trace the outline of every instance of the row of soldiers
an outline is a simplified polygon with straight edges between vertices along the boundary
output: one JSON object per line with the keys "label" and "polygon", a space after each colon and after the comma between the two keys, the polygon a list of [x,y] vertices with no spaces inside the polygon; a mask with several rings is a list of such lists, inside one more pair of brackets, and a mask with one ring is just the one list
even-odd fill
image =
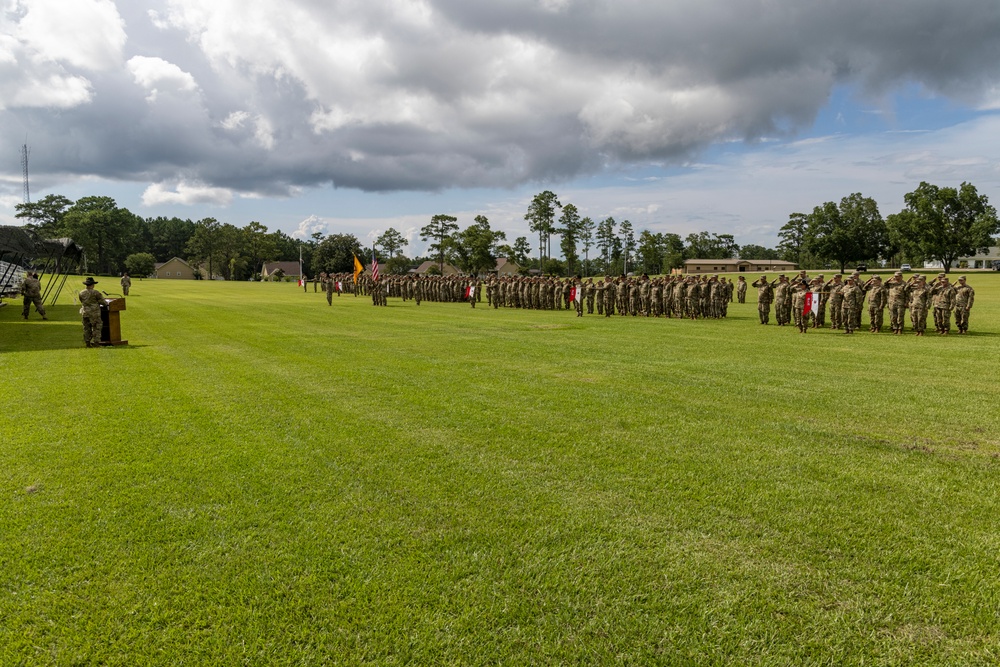
{"label": "row of soldiers", "polygon": [[838,273],[828,283],[821,274],[810,280],[804,270],[790,281],[783,273],[776,281],[768,281],[766,274],[752,284],[758,291],[758,313],[761,324],[768,324],[770,307],[773,300],[778,326],[793,322],[803,334],[810,328],[824,327],[826,310],[830,311],[831,329],[843,329],[848,335],[861,328],[861,319],[866,299],[868,304],[870,333],[880,333],[884,323],[884,312],[887,307],[890,315],[890,329],[895,336],[903,334],[906,310],[910,311],[912,328],[917,336],[924,336],[929,310],[933,312],[935,328],[940,335],[948,335],[951,327],[951,316],[954,311],[958,332],[964,334],[968,332],[969,315],[974,303],[975,292],[962,275],[954,285],[943,272],[929,284],[925,276],[917,274],[905,281],[900,270],[885,282],[877,275],[864,282],[856,271],[845,279]]}
{"label": "row of soldiers", "polygon": [[[485,282],[472,276],[386,276],[375,282],[367,275],[321,274],[318,283],[323,285],[329,304],[334,294],[371,295],[374,305],[386,305],[387,295],[413,301],[468,302],[474,308],[485,297],[494,310],[501,307],[547,310],[575,310],[578,316],[595,313],[609,317],[619,315],[692,318],[726,318],[730,301],[745,303],[748,282],[740,275],[737,283],[720,276],[676,275],[651,279],[647,276],[594,279],[512,276],[490,276]],[[969,313],[974,303],[974,291],[963,276],[953,285],[943,272],[930,284],[920,273],[905,281],[900,271],[884,282],[878,274],[864,283],[857,271],[845,278],[838,274],[826,282],[822,274],[810,279],[804,270],[790,280],[783,274],[771,282],[765,274],[751,285],[758,289],[758,309],[760,324],[769,324],[772,302],[778,326],[794,324],[803,334],[811,328],[825,327],[827,309],[830,314],[830,328],[852,333],[860,328],[864,304],[868,302],[870,331],[876,334],[883,329],[885,308],[889,310],[891,332],[902,335],[906,310],[910,310],[913,332],[924,336],[928,312],[933,311],[936,331],[945,336],[950,330],[953,311],[959,333],[967,333]]]}
{"label": "row of soldiers", "polygon": [[593,278],[586,279],[532,278],[516,276],[492,277],[486,283],[487,301],[495,308],[558,309],[575,307],[580,317],[583,313],[610,316],[678,317],[691,319],[706,318],[725,318],[728,313],[728,304],[733,301],[734,283],[718,276],[668,276],[651,279],[645,274],[638,277],[608,276],[595,282]]}
{"label": "row of soldiers", "polygon": [[473,307],[485,297],[488,305],[494,307],[546,310],[575,310],[579,316],[586,314],[654,317],[705,318],[725,318],[728,314],[728,304],[738,295],[742,303],[745,299],[746,285],[741,276],[739,284],[718,276],[676,275],[651,279],[645,274],[640,277],[623,276],[598,279],[516,276],[491,276],[485,280],[464,276],[385,276],[376,281],[366,274],[356,279],[350,274],[322,274],[314,281],[314,292],[322,286],[330,305],[334,294],[371,295],[374,305],[385,305],[386,296],[397,297],[405,301],[467,302]]}

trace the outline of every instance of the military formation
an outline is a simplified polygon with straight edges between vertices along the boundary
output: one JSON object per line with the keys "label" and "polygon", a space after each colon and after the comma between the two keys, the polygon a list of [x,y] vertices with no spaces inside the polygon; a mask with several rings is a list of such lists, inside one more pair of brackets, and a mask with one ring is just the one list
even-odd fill
{"label": "military formation", "polygon": [[385,305],[388,296],[419,304],[423,301],[468,303],[474,308],[485,299],[488,307],[543,310],[571,310],[581,317],[585,314],[679,318],[691,319],[724,318],[728,315],[728,305],[738,292],[745,300],[746,282],[740,279],[741,293],[733,281],[716,276],[677,275],[657,278],[624,276],[595,279],[519,276],[492,276],[486,279],[464,276],[386,276],[375,282],[367,275],[358,276],[356,283],[353,274],[321,274],[315,282],[314,292],[323,289],[331,306],[334,295],[372,296],[373,305]]}
{"label": "military formation", "polygon": [[727,317],[730,302],[745,303],[749,285],[756,288],[759,323],[770,324],[772,305],[777,326],[794,326],[801,333],[825,327],[851,334],[860,329],[866,304],[868,313],[868,331],[879,334],[885,326],[896,335],[903,334],[909,310],[911,331],[920,337],[925,333],[928,317],[932,313],[935,329],[941,336],[950,334],[953,314],[958,333],[967,333],[975,292],[962,275],[954,285],[943,272],[931,282],[918,273],[906,280],[899,270],[886,281],[877,275],[863,282],[858,271],[845,277],[837,273],[827,282],[822,274],[810,278],[805,270],[790,279],[783,273],[772,281],[764,274],[750,285],[742,275],[736,281],[715,275],[674,275],[654,278],[626,276],[582,279],[533,276],[492,276],[485,279],[465,276],[385,276],[374,282],[370,275],[320,274],[314,283],[314,290],[323,289],[330,305],[334,295],[370,296],[374,305],[385,305],[388,296],[419,304],[424,301],[469,303],[473,308],[485,299],[487,306],[497,309],[504,308],[575,311],[576,315],[631,316],[694,319],[717,319]]}
{"label": "military formation", "polygon": [[758,312],[760,324],[768,325],[772,302],[778,326],[794,324],[801,333],[826,326],[826,312],[830,314],[830,328],[850,334],[862,328],[862,317],[866,302],[869,319],[869,333],[880,333],[885,323],[885,309],[889,310],[889,330],[896,335],[904,334],[906,313],[909,309],[912,332],[919,337],[925,334],[929,311],[933,314],[935,330],[940,335],[948,335],[951,330],[951,320],[953,312],[958,333],[968,333],[969,315],[974,303],[974,290],[963,275],[953,285],[945,273],[940,273],[930,284],[921,273],[904,280],[902,272],[897,271],[886,281],[877,275],[863,282],[857,271],[845,278],[837,274],[828,282],[821,274],[811,279],[802,271],[790,281],[783,273],[774,281],[769,281],[766,274],[752,284],[758,291]]}

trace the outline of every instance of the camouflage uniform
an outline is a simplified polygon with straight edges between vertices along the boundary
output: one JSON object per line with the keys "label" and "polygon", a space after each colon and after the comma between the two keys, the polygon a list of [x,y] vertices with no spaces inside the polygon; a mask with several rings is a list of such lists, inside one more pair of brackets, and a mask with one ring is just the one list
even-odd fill
{"label": "camouflage uniform", "polygon": [[895,334],[901,334],[905,324],[905,316],[908,300],[908,295],[909,283],[903,280],[902,273],[897,271],[892,278],[886,281],[885,288],[887,293],[886,297],[890,318],[890,329]]}
{"label": "camouflage uniform", "polygon": [[840,276],[838,273],[831,282],[826,285],[825,289],[829,296],[827,301],[830,310],[831,324],[831,329],[839,329],[843,327],[842,306],[843,298],[842,291],[845,284],[840,281]]}
{"label": "camouflage uniform", "polygon": [[851,276],[841,290],[841,320],[846,334],[853,334],[857,323],[855,315],[858,301],[863,298],[863,292],[855,285],[855,279]]}
{"label": "camouflage uniform", "polygon": [[914,283],[908,289],[910,315],[914,330],[918,336],[923,336],[925,332],[929,297],[929,290],[924,279],[921,277]]}
{"label": "camouflage uniform", "polygon": [[817,297],[813,297],[819,299],[816,313],[813,317],[813,328],[821,327],[825,326],[827,300],[829,295],[825,288],[824,278],[823,274],[820,274],[812,281],[813,289],[818,289]]}
{"label": "camouflage uniform", "polygon": [[956,287],[956,294],[954,304],[956,325],[959,333],[964,334],[968,332],[969,313],[974,303],[974,297],[975,293],[973,288],[966,284],[966,276],[961,276]]}
{"label": "camouflage uniform", "polygon": [[951,312],[954,308],[956,292],[954,286],[949,283],[946,277],[944,277],[930,289],[934,313],[934,318],[936,331],[942,335],[946,335],[950,332],[951,318]]}
{"label": "camouflage uniform", "polygon": [[758,289],[758,312],[761,325],[765,325],[769,323],[770,309],[770,305],[773,298],[773,289],[767,280],[765,275],[751,285]]}
{"label": "camouflage uniform", "polygon": [[875,333],[879,333],[882,327],[884,310],[887,300],[887,288],[883,285],[880,276],[876,276],[866,282],[863,289],[867,294],[869,309],[870,332]]}
{"label": "camouflage uniform", "polygon": [[700,311],[700,301],[701,285],[697,280],[688,278],[690,281],[687,287],[685,295],[686,299],[686,312],[685,316],[691,319],[697,319]]}
{"label": "camouflage uniform", "polygon": [[23,318],[27,320],[29,316],[31,306],[34,305],[36,310],[43,320],[47,320],[46,311],[43,304],[41,296],[41,286],[36,274],[29,274],[24,277],[21,287],[21,293],[23,297],[23,307],[22,314]]}
{"label": "camouflage uniform", "polygon": [[127,271],[122,276],[120,282],[124,296],[128,297],[131,284],[131,280]]}
{"label": "camouflage uniform", "polygon": [[747,288],[747,284],[745,279],[742,275],[738,279],[736,290],[737,302],[741,304],[745,303]]}
{"label": "camouflage uniform", "polygon": [[84,341],[87,347],[100,347],[102,328],[101,308],[104,303],[104,297],[102,293],[92,287],[98,282],[89,277],[84,283],[88,287],[78,293],[78,298],[81,305],[80,312],[82,316]]}
{"label": "camouflage uniform", "polygon": [[774,290],[774,300],[776,321],[778,326],[782,326],[790,322],[791,307],[790,296],[791,286],[785,275],[780,275],[777,283],[771,283]]}
{"label": "camouflage uniform", "polygon": [[801,333],[806,333],[808,328],[808,316],[804,315],[805,301],[805,296],[809,289],[807,284],[801,281],[794,284],[792,288],[791,307],[791,313],[795,324]]}

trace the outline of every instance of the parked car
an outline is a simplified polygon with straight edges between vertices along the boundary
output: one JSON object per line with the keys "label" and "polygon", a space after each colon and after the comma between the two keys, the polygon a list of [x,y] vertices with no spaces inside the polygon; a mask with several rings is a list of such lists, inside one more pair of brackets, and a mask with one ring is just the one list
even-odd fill
{"label": "parked car", "polygon": [[856,269],[859,273],[863,273],[867,272],[867,264],[862,263],[862,264],[857,265]]}
{"label": "parked car", "polygon": [[911,265],[909,264],[902,264],[900,268],[901,272],[908,272],[912,270]]}

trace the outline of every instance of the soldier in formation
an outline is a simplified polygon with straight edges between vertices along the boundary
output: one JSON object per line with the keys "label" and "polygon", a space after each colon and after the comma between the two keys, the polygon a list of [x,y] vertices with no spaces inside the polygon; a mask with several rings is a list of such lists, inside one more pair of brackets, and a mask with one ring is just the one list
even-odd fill
{"label": "soldier in formation", "polygon": [[955,299],[954,303],[955,309],[955,318],[956,324],[959,334],[964,334],[968,332],[969,317],[969,313],[974,303],[974,297],[975,293],[972,287],[966,284],[966,276],[960,276],[957,282]]}
{"label": "soldier in formation", "polygon": [[762,275],[760,279],[751,284],[758,290],[758,312],[761,325],[766,325],[769,323],[770,313],[770,305],[773,299],[774,292],[772,284],[768,281],[766,275]]}
{"label": "soldier in formation", "polygon": [[[743,276],[736,282],[718,276],[674,275],[655,278],[606,275],[602,280],[532,276],[492,276],[484,281],[466,276],[383,276],[377,282],[362,274],[355,283],[352,274],[321,274],[319,278],[331,305],[333,292],[340,295],[344,284],[356,294],[372,295],[373,305],[386,305],[387,296],[409,301],[466,302],[473,308],[486,294],[487,304],[494,309],[572,310],[579,316],[596,312],[607,318],[618,316],[700,319],[728,317],[728,303],[747,289]],[[752,284],[758,291],[758,311],[760,324],[768,324],[773,302],[778,325],[794,324],[799,331],[825,326],[825,310],[829,307],[832,329],[853,333],[860,328],[864,306],[867,299],[870,333],[882,331],[885,308],[889,309],[890,328],[895,335],[903,333],[906,312],[909,308],[913,330],[918,336],[924,333],[928,310],[933,309],[937,332],[947,335],[953,310],[959,333],[967,333],[969,314],[976,294],[963,275],[953,286],[942,273],[930,286],[919,274],[904,282],[901,271],[885,281],[876,275],[863,284],[857,271],[844,280],[838,273],[827,283],[821,274],[811,280],[803,270],[789,281],[783,273],[773,282],[765,274]],[[806,311],[806,303],[817,304]]]}

